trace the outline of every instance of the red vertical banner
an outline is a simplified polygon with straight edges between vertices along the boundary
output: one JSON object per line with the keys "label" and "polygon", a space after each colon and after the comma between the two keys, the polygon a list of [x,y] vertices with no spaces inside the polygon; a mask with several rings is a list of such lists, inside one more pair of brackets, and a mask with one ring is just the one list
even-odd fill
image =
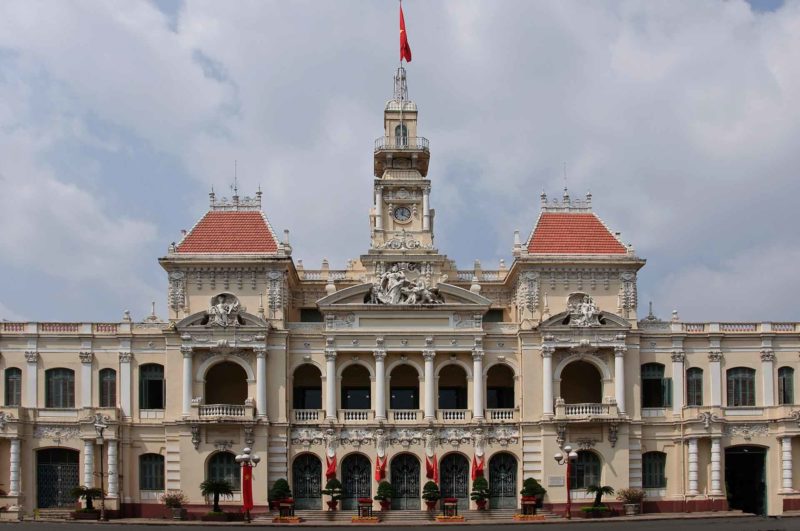
{"label": "red vertical banner", "polygon": [[400,8],[400,56],[401,62],[404,58],[407,62],[411,62],[412,56],[410,47],[407,36],[402,5],[401,3]]}
{"label": "red vertical banner", "polygon": [[471,478],[473,481],[478,477],[484,476],[484,456],[480,456],[474,455],[473,458],[472,465]]}
{"label": "red vertical banner", "polygon": [[385,455],[382,459],[379,455],[376,459],[375,471],[374,478],[376,482],[382,481],[386,476],[386,470],[387,458]]}
{"label": "red vertical banner", "polygon": [[331,457],[326,455],[326,470],[325,475],[328,480],[332,479],[336,476],[336,472],[337,464],[335,456]]}
{"label": "red vertical banner", "polygon": [[431,480],[438,484],[439,482],[439,478],[438,461],[435,453],[430,457],[426,456],[426,477]]}
{"label": "red vertical banner", "polygon": [[244,511],[250,511],[254,506],[252,488],[252,467],[248,465],[244,465],[242,468],[242,473],[241,477],[242,483],[242,503]]}

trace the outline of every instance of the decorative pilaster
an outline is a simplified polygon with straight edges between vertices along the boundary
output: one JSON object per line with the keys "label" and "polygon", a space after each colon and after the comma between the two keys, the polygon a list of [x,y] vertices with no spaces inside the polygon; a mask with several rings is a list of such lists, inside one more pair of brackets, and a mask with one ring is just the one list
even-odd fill
{"label": "decorative pilaster", "polygon": [[114,498],[118,497],[118,473],[117,450],[117,446],[118,442],[115,440],[106,440],[107,452],[107,497]]}
{"label": "decorative pilaster", "polygon": [[430,209],[429,202],[430,190],[430,186],[425,186],[423,189],[423,225],[422,230],[426,231],[430,230]]}
{"label": "decorative pilaster", "polygon": [[475,338],[475,340],[472,354],[473,358],[473,419],[484,419],[484,401],[483,397],[484,393],[483,362],[484,352],[482,346],[482,338]]}
{"label": "decorative pilaster", "polygon": [[83,485],[90,487],[94,486],[94,439],[86,439],[84,442],[84,472]]}
{"label": "decorative pilaster", "polygon": [[698,439],[694,437],[688,439],[688,495],[695,496],[699,494],[698,485],[698,473],[699,469],[698,462]]}
{"label": "decorative pilaster", "polygon": [[377,421],[381,421],[386,420],[386,404],[385,400],[386,396],[385,361],[386,356],[386,352],[383,345],[384,339],[379,337],[376,341],[377,345],[373,353],[375,360],[376,396],[375,399],[375,417]]}
{"label": "decorative pilaster", "polygon": [[780,438],[781,446],[781,460],[782,478],[781,493],[793,493],[793,468],[792,445],[792,437],[787,436]]}
{"label": "decorative pilaster", "polygon": [[9,496],[18,496],[20,489],[20,438],[12,438],[10,441],[10,465],[9,470],[10,474],[9,483]]}
{"label": "decorative pilaster", "polygon": [[685,355],[683,351],[676,350],[672,352],[671,358],[672,360],[672,376],[674,384],[673,403],[673,414],[680,415],[684,404],[685,388],[684,390],[685,381],[684,377],[685,373],[684,369]]}
{"label": "decorative pilaster", "polygon": [[553,374],[552,357],[555,351],[555,347],[548,345],[542,345],[541,349],[542,363],[542,370],[543,410],[543,415],[552,417],[554,415],[553,392]]}
{"label": "decorative pilaster", "polygon": [[434,369],[434,361],[436,354],[435,350],[427,349],[422,352],[424,363],[424,383],[425,387],[424,420],[435,420],[435,415],[436,401]]}
{"label": "decorative pilaster", "polygon": [[383,186],[375,186],[375,230],[382,230],[383,228],[382,218],[383,204]]}
{"label": "decorative pilaster", "polygon": [[92,407],[92,365],[94,357],[93,352],[80,352],[79,354],[81,365],[81,407],[86,408]]}
{"label": "decorative pilaster", "polygon": [[723,495],[722,488],[722,483],[721,479],[722,475],[721,462],[721,442],[719,437],[712,437],[711,442],[711,489],[710,494],[713,496],[719,496]]}
{"label": "decorative pilaster", "polygon": [[711,395],[710,406],[721,407],[721,387],[722,383],[721,366],[721,361],[723,356],[721,351],[712,351],[708,353],[709,369],[711,384]]}
{"label": "decorative pilaster", "polygon": [[614,377],[615,381],[615,396],[619,413],[623,414],[626,412],[625,399],[625,390],[626,392],[625,381],[624,358],[627,348],[625,345],[617,345],[614,347],[615,357],[615,373]]}
{"label": "decorative pilaster", "polygon": [[326,420],[336,420],[337,416],[336,397],[336,385],[337,381],[336,374],[336,361],[337,353],[335,349],[333,338],[327,338],[325,351],[326,367]]}
{"label": "decorative pilaster", "polygon": [[37,351],[25,351],[26,365],[26,386],[24,407],[34,408],[38,407],[37,404],[38,390],[37,386],[38,378],[38,363],[39,355]]}
{"label": "decorative pilaster", "polygon": [[257,416],[263,418],[267,418],[268,414],[267,382],[266,369],[266,347],[254,347],[254,351],[256,355],[256,379],[257,391],[256,402]]}
{"label": "decorative pilaster", "polygon": [[129,351],[119,351],[120,377],[120,399],[121,413],[124,419],[132,417],[132,391],[131,387],[132,373],[131,369],[132,353]]}
{"label": "decorative pilaster", "polygon": [[192,397],[193,365],[193,350],[191,346],[181,346],[180,350],[183,356],[183,377],[182,400],[182,414],[185,419],[191,416]]}
{"label": "decorative pilaster", "polygon": [[762,400],[763,406],[773,406],[775,393],[774,392],[774,363],[776,358],[773,350],[761,350],[761,363],[763,387],[763,395]]}

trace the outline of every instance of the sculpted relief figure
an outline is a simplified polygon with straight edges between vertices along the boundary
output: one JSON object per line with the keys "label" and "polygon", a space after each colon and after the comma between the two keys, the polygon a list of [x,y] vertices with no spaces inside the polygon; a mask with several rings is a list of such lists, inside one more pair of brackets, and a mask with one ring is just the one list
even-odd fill
{"label": "sculpted relief figure", "polygon": [[374,304],[392,304],[423,305],[440,304],[444,302],[438,291],[434,288],[429,288],[421,275],[417,274],[416,278],[410,279],[408,274],[395,263],[390,269],[381,275],[371,290],[368,301]]}
{"label": "sculpted relief figure", "polygon": [[590,295],[579,293],[575,293],[569,296],[567,308],[570,314],[569,326],[588,327],[600,326],[600,311],[593,299]]}
{"label": "sculpted relief figure", "polygon": [[238,324],[238,314],[240,310],[240,305],[238,300],[235,296],[228,294],[221,294],[216,296],[212,300],[212,304],[208,312],[210,323],[220,326],[225,327],[232,325]]}

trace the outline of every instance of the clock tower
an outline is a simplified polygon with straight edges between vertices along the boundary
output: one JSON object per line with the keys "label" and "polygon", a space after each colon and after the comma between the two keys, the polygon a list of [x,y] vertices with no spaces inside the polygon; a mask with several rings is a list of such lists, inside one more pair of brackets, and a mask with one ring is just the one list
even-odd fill
{"label": "clock tower", "polygon": [[384,134],[375,140],[374,153],[374,205],[370,213],[371,237],[370,253],[411,254],[431,255],[437,253],[433,245],[433,223],[434,213],[429,203],[430,185],[427,175],[430,155],[428,139],[417,135],[417,105],[408,99],[405,69],[401,65],[394,76],[394,97],[386,103],[384,114]]}

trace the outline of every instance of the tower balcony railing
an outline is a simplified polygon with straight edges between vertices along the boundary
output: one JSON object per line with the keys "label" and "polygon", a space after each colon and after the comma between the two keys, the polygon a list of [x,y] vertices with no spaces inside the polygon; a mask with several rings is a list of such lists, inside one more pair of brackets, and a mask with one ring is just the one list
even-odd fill
{"label": "tower balcony railing", "polygon": [[400,150],[420,150],[428,152],[429,150],[429,142],[427,138],[421,137],[401,137],[383,136],[385,137],[380,137],[375,140],[375,152],[387,150],[391,151]]}

